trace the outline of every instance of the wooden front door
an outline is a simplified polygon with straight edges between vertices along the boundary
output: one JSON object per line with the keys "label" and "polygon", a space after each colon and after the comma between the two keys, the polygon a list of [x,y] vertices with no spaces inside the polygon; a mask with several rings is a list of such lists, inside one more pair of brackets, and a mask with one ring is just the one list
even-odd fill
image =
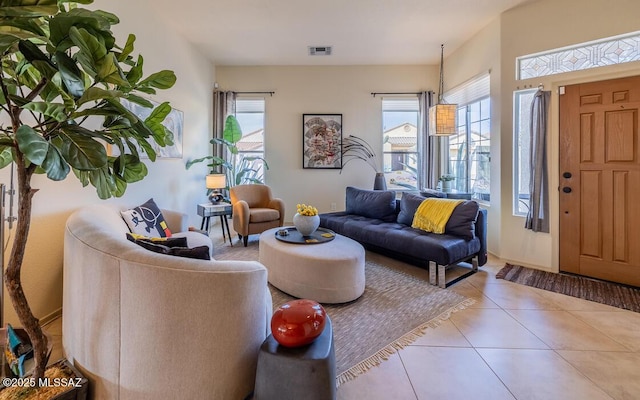
{"label": "wooden front door", "polygon": [[560,270],[611,281],[640,286],[640,140],[638,132],[640,124],[640,76],[567,86],[560,90],[560,203]]}

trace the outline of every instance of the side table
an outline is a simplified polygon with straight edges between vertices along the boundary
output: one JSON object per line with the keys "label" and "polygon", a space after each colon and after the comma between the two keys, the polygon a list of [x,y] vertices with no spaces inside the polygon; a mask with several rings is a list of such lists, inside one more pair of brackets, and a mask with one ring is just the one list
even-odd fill
{"label": "side table", "polygon": [[281,345],[270,334],[259,349],[256,375],[254,400],[268,400],[272,399],[287,400],[335,400],[337,396],[336,379],[336,365],[332,324],[327,314],[325,327],[322,333],[315,341],[308,345],[295,348],[288,348]]}
{"label": "side table", "polygon": [[[230,233],[227,216],[232,216],[232,207],[230,203],[222,202],[218,204],[206,203],[197,204],[197,214],[202,217],[201,228],[199,229],[209,231],[210,218],[214,216],[219,216],[220,220],[223,237],[225,244],[227,235],[231,245],[233,245]],[[226,234],[224,233],[226,228]]]}

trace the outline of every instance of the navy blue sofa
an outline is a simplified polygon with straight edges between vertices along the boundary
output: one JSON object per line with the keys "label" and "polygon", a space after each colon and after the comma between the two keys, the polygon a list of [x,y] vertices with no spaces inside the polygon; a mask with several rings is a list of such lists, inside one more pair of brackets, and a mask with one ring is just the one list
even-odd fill
{"label": "navy blue sofa", "polygon": [[[410,193],[404,193],[401,199],[396,201],[396,191],[365,190],[349,187],[346,191],[346,211],[320,214],[320,226],[358,241],[366,248],[429,269],[430,283],[441,287],[445,287],[476,272],[479,267],[487,262],[486,231],[487,210],[480,209],[476,201],[465,201],[457,206],[447,224],[444,234],[436,234],[412,228],[411,223],[416,209],[425,198],[421,195]],[[469,262],[471,266],[470,271],[450,282],[445,281],[445,268],[462,262]]]}

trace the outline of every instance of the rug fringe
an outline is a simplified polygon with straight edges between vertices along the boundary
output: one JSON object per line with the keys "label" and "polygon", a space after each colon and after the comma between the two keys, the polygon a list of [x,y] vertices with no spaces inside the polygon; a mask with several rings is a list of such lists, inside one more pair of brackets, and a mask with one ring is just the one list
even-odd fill
{"label": "rug fringe", "polygon": [[398,351],[411,344],[424,335],[429,328],[436,328],[444,321],[449,319],[452,313],[463,310],[476,303],[475,299],[468,298],[437,316],[408,332],[373,355],[368,357],[342,373],[336,379],[337,387],[354,379],[360,375],[375,367],[379,366],[382,362],[387,360]]}

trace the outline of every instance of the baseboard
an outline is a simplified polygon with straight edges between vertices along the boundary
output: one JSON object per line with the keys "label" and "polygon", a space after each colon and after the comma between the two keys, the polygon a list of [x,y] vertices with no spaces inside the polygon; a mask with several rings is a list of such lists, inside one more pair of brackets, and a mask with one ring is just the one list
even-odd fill
{"label": "baseboard", "polygon": [[41,327],[42,326],[44,326],[54,321],[62,316],[62,308],[59,308],[53,312],[39,319]]}

